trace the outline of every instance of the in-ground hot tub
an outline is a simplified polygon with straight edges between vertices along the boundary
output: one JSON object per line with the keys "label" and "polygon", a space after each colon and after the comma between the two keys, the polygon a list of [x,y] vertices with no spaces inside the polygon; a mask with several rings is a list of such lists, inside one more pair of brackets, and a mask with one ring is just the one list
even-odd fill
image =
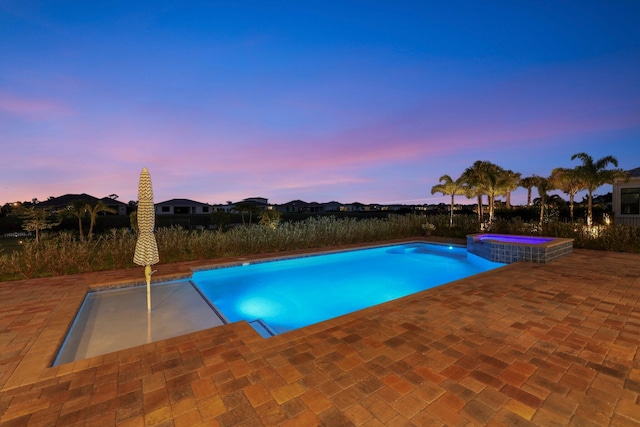
{"label": "in-ground hot tub", "polygon": [[574,239],[564,238],[544,237],[480,233],[478,234],[467,235],[467,248],[468,252],[482,257],[493,262],[510,263],[522,261],[541,263],[547,263],[566,255],[572,252]]}

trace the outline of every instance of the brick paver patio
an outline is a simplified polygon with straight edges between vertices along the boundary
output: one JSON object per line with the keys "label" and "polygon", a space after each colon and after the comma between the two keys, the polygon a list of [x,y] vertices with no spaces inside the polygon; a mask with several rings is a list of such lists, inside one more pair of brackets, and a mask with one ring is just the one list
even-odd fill
{"label": "brick paver patio", "polygon": [[[0,283],[0,424],[6,426],[96,425],[149,426],[377,426],[482,425],[505,426],[640,426],[640,255],[579,250],[550,264],[518,263],[264,341],[246,322],[228,325],[56,367],[49,367],[88,288],[138,280],[140,269]],[[189,274],[190,267],[206,264],[202,263],[160,265],[156,279]]]}

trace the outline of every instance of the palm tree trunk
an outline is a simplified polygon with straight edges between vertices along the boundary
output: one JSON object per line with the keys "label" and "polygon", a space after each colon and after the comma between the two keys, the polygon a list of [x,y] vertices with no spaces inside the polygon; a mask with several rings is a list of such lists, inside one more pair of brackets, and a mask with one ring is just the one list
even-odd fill
{"label": "palm tree trunk", "polygon": [[592,202],[592,191],[590,188],[588,191],[588,210],[587,225],[590,226],[593,224]]}
{"label": "palm tree trunk", "polygon": [[94,223],[95,223],[96,220],[94,216],[92,214],[91,218],[90,225],[87,235],[88,240],[90,241],[92,240]]}
{"label": "palm tree trunk", "polygon": [[489,213],[489,222],[493,222],[494,212],[494,196],[490,195],[488,195]]}
{"label": "palm tree trunk", "polygon": [[83,229],[82,222],[82,218],[80,217],[78,217],[79,223],[79,229],[80,241],[84,241]]}
{"label": "palm tree trunk", "polygon": [[451,198],[450,215],[450,225],[449,223],[450,229],[453,225],[453,218],[454,200],[454,196],[452,193]]}
{"label": "palm tree trunk", "polygon": [[570,217],[572,224],[574,221],[574,201],[575,195],[576,194],[572,193],[570,195]]}

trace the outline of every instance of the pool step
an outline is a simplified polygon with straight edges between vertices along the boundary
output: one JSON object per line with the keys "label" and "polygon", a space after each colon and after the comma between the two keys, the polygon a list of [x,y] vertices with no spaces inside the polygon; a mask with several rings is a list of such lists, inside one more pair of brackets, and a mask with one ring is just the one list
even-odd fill
{"label": "pool step", "polygon": [[248,323],[264,338],[269,338],[276,335],[276,332],[271,329],[262,319],[256,319],[249,322]]}
{"label": "pool step", "polygon": [[212,310],[213,312],[218,318],[223,325],[230,323],[226,317],[224,315],[208,298],[199,288],[193,281],[189,280],[189,282],[202,298]]}

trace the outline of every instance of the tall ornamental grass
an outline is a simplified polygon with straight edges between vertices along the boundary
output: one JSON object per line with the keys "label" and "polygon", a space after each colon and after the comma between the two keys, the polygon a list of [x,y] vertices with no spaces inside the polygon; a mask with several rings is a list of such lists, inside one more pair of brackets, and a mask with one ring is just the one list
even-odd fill
{"label": "tall ornamental grass", "polygon": [[[168,263],[302,249],[345,244],[370,242],[419,235],[425,216],[415,215],[398,216],[392,215],[385,219],[356,220],[352,218],[318,217],[295,223],[291,222],[281,223],[275,228],[259,225],[234,228],[226,232],[189,230],[180,227],[160,228],[155,232],[161,263]],[[61,275],[135,267],[133,261],[136,239],[135,235],[124,229],[118,230],[114,229],[90,241],[79,241],[73,233],[65,232],[46,234],[40,243],[30,240],[25,242],[21,249],[9,255],[0,255],[0,281]]]}
{"label": "tall ornamental grass", "polygon": [[[455,215],[453,226],[449,227],[449,215],[415,215],[391,215],[383,219],[378,218],[357,220],[353,218],[313,217],[301,222],[284,222],[274,228],[262,225],[236,227],[226,232],[203,230],[189,230],[179,227],[160,228],[155,232],[162,264],[237,256],[371,242],[420,236],[429,228],[434,236],[464,238],[467,234],[476,233],[481,228],[476,216]],[[27,239],[21,249],[10,254],[0,254],[0,281],[90,272],[135,267],[132,260],[137,236],[125,229],[114,229],[89,241],[80,242],[72,232],[47,233],[40,244]],[[541,226],[516,219],[505,220],[496,220],[487,230],[493,233],[528,235],[538,235],[574,238],[574,248],[579,248],[640,253],[640,228],[618,225],[594,227],[588,227],[583,224],[549,222]]]}

